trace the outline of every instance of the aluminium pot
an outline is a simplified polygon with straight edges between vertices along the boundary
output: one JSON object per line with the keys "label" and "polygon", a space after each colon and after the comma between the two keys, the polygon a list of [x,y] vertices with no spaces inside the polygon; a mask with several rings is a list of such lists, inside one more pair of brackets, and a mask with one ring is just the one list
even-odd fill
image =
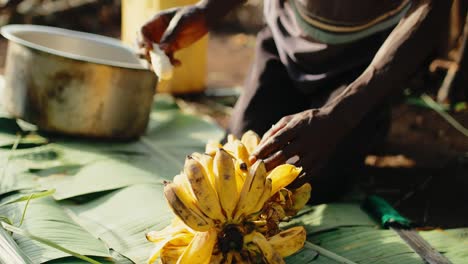
{"label": "aluminium pot", "polygon": [[43,131],[85,137],[116,139],[133,139],[144,133],[148,123],[157,81],[156,75],[145,67],[132,50],[126,47],[118,40],[102,36],[57,28],[33,25],[8,25],[1,28],[1,34],[9,40],[5,71],[5,85],[0,96],[2,107],[15,117],[22,119],[36,125]]}

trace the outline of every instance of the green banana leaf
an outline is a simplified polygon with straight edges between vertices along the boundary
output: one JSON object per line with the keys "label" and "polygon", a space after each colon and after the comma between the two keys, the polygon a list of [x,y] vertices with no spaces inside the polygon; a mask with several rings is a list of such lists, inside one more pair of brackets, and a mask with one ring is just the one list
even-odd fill
{"label": "green banana leaf", "polygon": [[[319,245],[357,263],[406,263],[410,264],[417,263],[423,263],[420,257],[392,230],[383,230],[367,227],[344,227],[336,230],[319,234],[309,236],[308,240]],[[435,249],[441,252],[455,264],[460,263],[465,263],[468,258],[468,240],[467,235],[468,229],[454,229],[445,231],[438,230],[419,232]],[[316,259],[316,263],[335,263],[331,259],[320,256]]]}
{"label": "green banana leaf", "polygon": [[8,261],[15,263],[19,263],[32,264],[32,262],[28,256],[22,251],[13,239],[11,235],[4,229],[0,227],[0,263],[8,263]]}
{"label": "green banana leaf", "polygon": [[305,226],[308,234],[312,234],[346,226],[375,226],[376,224],[372,218],[359,208],[356,204],[348,203],[333,203],[329,204],[324,204],[316,206],[307,206],[298,213],[298,215],[284,226],[286,228],[292,225],[300,225]]}
{"label": "green banana leaf", "polygon": [[80,205],[68,206],[76,215],[75,219],[90,232],[94,234],[112,248],[136,263],[144,263],[150,255],[154,244],[147,241],[145,237],[146,233],[152,230],[160,230],[169,224],[173,215],[166,203],[162,191],[164,186],[158,185],[144,184],[146,185],[134,185],[111,193],[101,197],[93,201]]}
{"label": "green banana leaf", "polygon": [[[26,212],[21,229],[26,231],[34,235],[54,242],[83,255],[110,257],[109,249],[102,241],[98,240],[76,223],[56,201],[49,197],[46,197],[35,200],[31,200]],[[70,256],[65,253],[33,240],[28,237],[14,234],[13,238],[24,253],[31,259],[33,263],[41,263],[55,259]],[[8,217],[14,226],[19,226],[23,213],[26,201],[3,205],[0,208],[0,215]]]}

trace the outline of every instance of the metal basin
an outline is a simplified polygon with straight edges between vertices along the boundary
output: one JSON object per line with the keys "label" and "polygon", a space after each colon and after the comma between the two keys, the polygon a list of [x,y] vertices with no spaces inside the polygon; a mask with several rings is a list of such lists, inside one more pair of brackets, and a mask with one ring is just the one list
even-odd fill
{"label": "metal basin", "polygon": [[144,133],[148,122],[157,79],[154,73],[146,69],[131,49],[127,48],[118,40],[97,35],[50,27],[30,25],[9,25],[1,28],[1,34],[9,40],[5,72],[5,85],[0,98],[2,106],[14,116],[37,125],[42,131],[55,132],[77,136],[117,139],[128,139],[135,138]]}

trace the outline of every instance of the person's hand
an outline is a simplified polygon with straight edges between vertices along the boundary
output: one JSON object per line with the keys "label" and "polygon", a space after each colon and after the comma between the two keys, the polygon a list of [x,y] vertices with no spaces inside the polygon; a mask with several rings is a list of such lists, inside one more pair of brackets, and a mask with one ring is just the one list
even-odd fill
{"label": "person's hand", "polygon": [[268,170],[286,162],[291,163],[297,166],[302,166],[306,174],[303,178],[309,178],[321,168],[329,157],[340,138],[339,127],[325,111],[318,109],[313,109],[284,117],[265,133],[259,145],[252,154],[251,161],[259,159],[263,159]]}
{"label": "person's hand", "polygon": [[181,49],[189,46],[205,35],[208,31],[206,23],[205,10],[202,6],[195,5],[185,7],[175,8],[163,11],[157,14],[140,28],[140,39],[138,40],[138,44],[141,50],[140,52],[142,56],[149,58],[149,52],[152,48],[153,43],[158,43],[161,49],[166,52],[174,65],[179,63],[173,56],[174,52]]}

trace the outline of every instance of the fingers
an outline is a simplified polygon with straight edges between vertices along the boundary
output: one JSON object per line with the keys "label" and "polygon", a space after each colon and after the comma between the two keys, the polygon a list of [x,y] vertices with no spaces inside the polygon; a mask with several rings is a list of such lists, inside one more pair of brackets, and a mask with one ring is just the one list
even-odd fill
{"label": "fingers", "polygon": [[205,11],[196,6],[191,6],[178,10],[170,22],[160,40],[161,49],[168,53],[174,52],[189,46],[207,34],[208,30],[205,19]]}
{"label": "fingers", "polygon": [[269,157],[264,160],[267,171],[268,171],[280,165],[285,163],[290,159],[295,156],[299,156],[301,151],[301,144],[297,141],[293,141],[282,149],[278,151]]}
{"label": "fingers", "polygon": [[297,132],[297,128],[295,127],[285,126],[273,136],[268,139],[262,144],[259,145],[252,154],[251,160],[264,159],[268,157],[274,153],[282,149],[291,142],[294,138]]}
{"label": "fingers", "polygon": [[[287,116],[282,118],[267,131],[263,136],[260,142],[259,141],[259,146],[262,146],[280,131],[285,127],[286,127],[290,119],[290,116]],[[257,159],[257,157],[254,152],[249,159],[251,163],[254,163]]]}
{"label": "fingers", "polygon": [[160,12],[143,25],[137,35],[137,45],[139,49],[137,55],[141,58],[151,63],[150,52],[153,48],[153,43],[159,43],[161,38],[170,22],[173,17],[176,13],[179,8],[174,8]]}
{"label": "fingers", "polygon": [[142,39],[141,38],[140,45],[148,47],[147,43],[148,44],[155,43],[159,43],[163,35],[170,23],[170,22],[180,8],[175,8],[166,10],[157,14],[142,26],[140,31]]}
{"label": "fingers", "polygon": [[277,133],[279,131],[287,125],[287,122],[283,122],[283,119],[281,119],[278,123],[274,124],[263,136],[259,144],[260,145],[262,144]]}
{"label": "fingers", "polygon": [[167,53],[168,58],[169,56],[170,61],[173,66],[179,66],[181,65],[181,61],[177,59],[174,57],[174,53],[170,52],[171,53]]}

